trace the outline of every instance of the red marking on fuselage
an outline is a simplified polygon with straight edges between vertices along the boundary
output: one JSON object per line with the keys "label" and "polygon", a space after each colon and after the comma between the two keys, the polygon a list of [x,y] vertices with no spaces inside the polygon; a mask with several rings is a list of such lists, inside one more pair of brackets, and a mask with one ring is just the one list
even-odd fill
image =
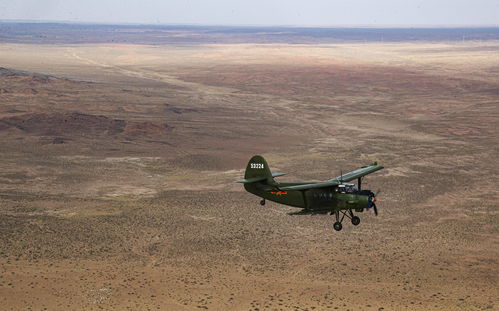
{"label": "red marking on fuselage", "polygon": [[287,194],[287,191],[271,191],[271,194],[278,195],[283,195]]}

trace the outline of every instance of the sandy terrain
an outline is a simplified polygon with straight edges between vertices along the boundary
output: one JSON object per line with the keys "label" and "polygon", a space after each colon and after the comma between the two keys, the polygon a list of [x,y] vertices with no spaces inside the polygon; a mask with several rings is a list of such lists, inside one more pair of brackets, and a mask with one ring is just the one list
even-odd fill
{"label": "sandy terrain", "polygon": [[[0,155],[0,302],[3,310],[494,310],[499,310],[499,127],[499,41],[424,43],[265,44],[145,45],[121,44],[0,44]],[[232,181],[241,177],[247,161],[252,154],[264,154],[274,171],[290,173],[282,180],[322,180],[377,160],[387,168],[366,178],[364,187],[380,191],[379,216],[363,212],[359,227],[346,224],[340,233],[332,230],[332,216],[287,216],[294,209],[270,203],[265,206]]]}

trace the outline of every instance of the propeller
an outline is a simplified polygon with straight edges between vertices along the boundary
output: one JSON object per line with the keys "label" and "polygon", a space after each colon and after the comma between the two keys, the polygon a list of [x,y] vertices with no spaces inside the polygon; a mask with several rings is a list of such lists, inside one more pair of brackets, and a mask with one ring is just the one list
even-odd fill
{"label": "propeller", "polygon": [[375,203],[377,201],[376,197],[378,193],[379,195],[380,190],[378,190],[377,194],[371,191],[368,197],[368,201],[367,208],[368,209],[372,207],[375,215],[376,217],[378,214],[378,212],[377,207]]}

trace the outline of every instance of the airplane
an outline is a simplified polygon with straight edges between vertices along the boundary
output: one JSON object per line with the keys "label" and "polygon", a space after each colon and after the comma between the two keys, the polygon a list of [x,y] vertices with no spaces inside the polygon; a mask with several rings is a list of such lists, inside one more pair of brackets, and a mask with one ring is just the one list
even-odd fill
{"label": "airplane", "polygon": [[[285,173],[272,173],[265,159],[259,155],[255,155],[249,161],[246,168],[244,178],[234,182],[243,183],[246,191],[262,198],[260,204],[264,206],[267,200],[294,207],[302,208],[302,210],[288,214],[293,215],[335,214],[336,220],[332,227],[337,231],[342,230],[342,222],[346,216],[355,226],[360,224],[360,218],[352,213],[353,211],[362,212],[372,208],[376,217],[378,213],[376,203],[376,194],[370,190],[361,190],[362,177],[384,168],[375,162],[372,164],[328,180],[320,182],[276,182],[273,178],[285,175]],[[353,184],[347,182],[357,179],[357,187]]]}

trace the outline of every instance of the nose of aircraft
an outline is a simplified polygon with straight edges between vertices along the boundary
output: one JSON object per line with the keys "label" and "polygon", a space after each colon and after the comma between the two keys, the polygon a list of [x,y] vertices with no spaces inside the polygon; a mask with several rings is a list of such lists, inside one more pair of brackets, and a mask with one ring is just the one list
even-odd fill
{"label": "nose of aircraft", "polygon": [[377,207],[375,203],[377,200],[376,195],[375,193],[371,191],[369,195],[368,201],[367,208],[368,209],[372,207],[375,215],[376,217],[378,214],[378,212]]}

